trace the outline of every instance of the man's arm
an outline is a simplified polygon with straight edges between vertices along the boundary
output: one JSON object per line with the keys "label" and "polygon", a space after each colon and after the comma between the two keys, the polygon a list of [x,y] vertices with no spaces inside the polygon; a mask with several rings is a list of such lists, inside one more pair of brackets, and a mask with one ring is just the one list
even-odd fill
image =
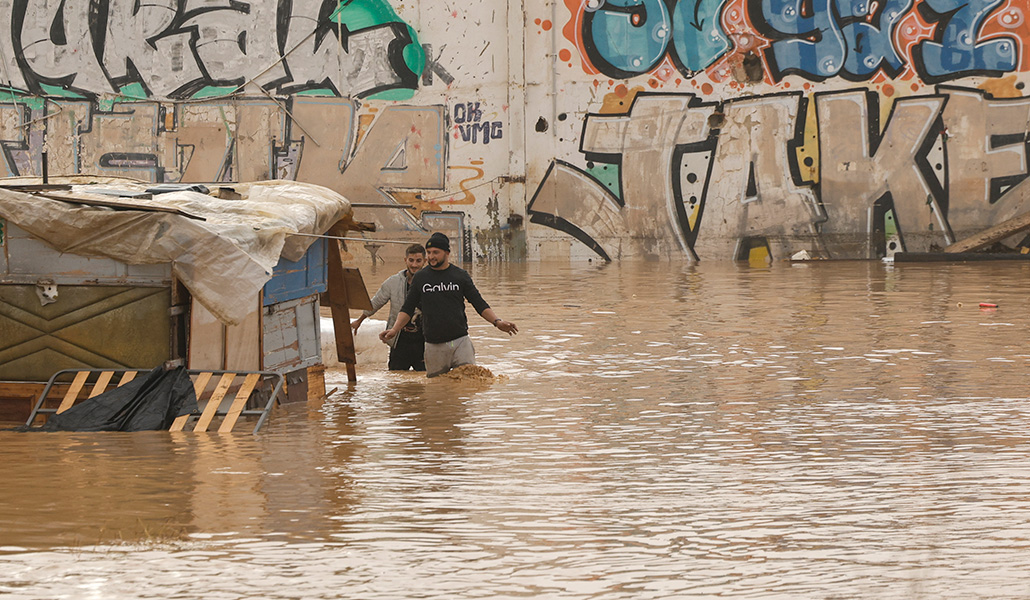
{"label": "man's arm", "polygon": [[500,318],[494,313],[493,309],[488,307],[482,312],[480,314],[483,318],[492,324],[497,328],[511,335],[517,334],[518,330],[516,324],[513,322],[506,321]]}
{"label": "man's arm", "polygon": [[421,290],[419,286],[419,275],[416,274],[409,289],[402,307],[392,328],[381,333],[379,338],[384,342],[398,335],[401,330],[410,322],[421,299]]}
{"label": "man's arm", "polygon": [[398,314],[397,319],[394,325],[391,329],[382,332],[379,336],[381,341],[385,342],[399,334],[399,332],[411,321],[411,315],[402,310]]}
{"label": "man's arm", "polygon": [[360,317],[351,322],[351,328],[356,332],[364,320],[368,317],[373,315],[384,306],[390,300],[390,295],[385,281],[371,299],[372,311],[363,311]]}
{"label": "man's arm", "polygon": [[516,324],[512,322],[505,321],[497,316],[478,290],[470,276],[465,275],[467,278],[463,285],[464,296],[472,305],[478,314],[497,328],[511,335],[515,335],[518,331]]}

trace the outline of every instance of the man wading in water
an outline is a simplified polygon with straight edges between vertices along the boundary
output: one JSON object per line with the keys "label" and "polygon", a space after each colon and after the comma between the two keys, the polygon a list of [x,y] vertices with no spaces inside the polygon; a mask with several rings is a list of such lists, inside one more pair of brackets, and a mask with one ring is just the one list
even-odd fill
{"label": "man wading in water", "polygon": [[[351,326],[355,333],[366,318],[374,314],[388,302],[390,303],[390,313],[386,326],[391,327],[396,321],[397,315],[406,297],[413,276],[422,269],[425,261],[425,250],[421,245],[413,244],[407,248],[405,258],[405,269],[386,279],[371,300],[372,310],[366,311],[357,319],[352,322]],[[400,335],[388,342],[390,349],[388,364],[390,370],[408,370],[425,371],[424,353],[424,339],[417,320],[401,331]]]}
{"label": "man wading in water", "polygon": [[475,365],[475,353],[468,331],[464,300],[468,301],[484,319],[511,336],[518,332],[516,324],[499,318],[484,300],[466,271],[449,263],[450,248],[449,239],[443,234],[438,232],[432,234],[425,246],[429,268],[423,269],[413,276],[405,301],[392,327],[379,335],[384,342],[396,336],[410,320],[416,308],[421,308],[423,333],[425,340],[425,362],[428,378],[440,375],[460,365]]}

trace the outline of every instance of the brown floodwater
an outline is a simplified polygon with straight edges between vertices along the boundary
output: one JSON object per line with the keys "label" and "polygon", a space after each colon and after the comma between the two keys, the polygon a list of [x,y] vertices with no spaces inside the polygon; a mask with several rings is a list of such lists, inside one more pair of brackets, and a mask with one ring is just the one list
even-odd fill
{"label": "brown floodwater", "polygon": [[[0,433],[0,597],[45,599],[120,598],[606,598],[1030,598],[1030,402],[1027,387],[1030,266],[1023,264],[912,265],[842,262],[756,267],[732,264],[519,264],[476,267],[472,273],[498,315],[517,322],[522,333],[511,339],[472,315],[478,359],[496,378],[434,379],[384,371],[386,352],[374,339],[376,321],[362,326],[358,385],[348,386],[342,370],[329,370],[329,399],[276,410],[262,434]],[[381,268],[365,277],[372,290],[395,269]]]}

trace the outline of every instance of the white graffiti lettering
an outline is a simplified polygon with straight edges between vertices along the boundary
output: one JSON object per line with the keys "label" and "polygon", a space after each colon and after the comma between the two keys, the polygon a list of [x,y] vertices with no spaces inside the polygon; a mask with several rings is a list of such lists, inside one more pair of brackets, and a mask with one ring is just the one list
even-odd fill
{"label": "white graffiti lettering", "polygon": [[237,87],[252,83],[285,95],[307,90],[331,90],[340,96],[361,97],[393,88],[417,88],[420,73],[412,72],[405,57],[408,46],[422,50],[405,24],[388,19],[353,31],[333,19],[322,0],[295,0],[291,2],[247,2],[236,0],[81,0],[0,0],[0,16],[12,24],[0,37],[5,85],[42,95],[93,96],[122,92],[126,86],[140,86],[128,94],[173,99],[191,97],[206,86]]}

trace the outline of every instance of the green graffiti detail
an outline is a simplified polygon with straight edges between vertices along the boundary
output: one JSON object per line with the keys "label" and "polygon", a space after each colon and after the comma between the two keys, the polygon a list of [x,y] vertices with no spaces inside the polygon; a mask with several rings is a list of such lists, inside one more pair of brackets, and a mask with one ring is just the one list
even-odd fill
{"label": "green graffiti detail", "polygon": [[[382,0],[344,0],[330,18],[334,22],[340,23],[352,31],[356,31],[389,23],[399,23],[405,26],[412,41],[402,49],[402,57],[409,70],[417,76],[421,76],[426,64],[426,57],[415,30],[401,19],[390,4]],[[408,100],[414,95],[414,89],[393,89],[370,95],[369,98],[383,100]]]}
{"label": "green graffiti detail", "polygon": [[205,86],[191,97],[195,99],[227,96],[233,94],[237,89],[237,87],[231,86]]}
{"label": "green graffiti detail", "polygon": [[620,172],[620,165],[607,163],[595,163],[587,167],[586,172],[607,188],[614,196],[621,199]]}
{"label": "green graffiti detail", "polygon": [[898,234],[898,230],[893,208],[892,210],[887,211],[884,218],[884,224],[885,236],[890,237],[894,236]]}
{"label": "green graffiti detail", "polygon": [[44,83],[39,83],[40,86],[45,96],[58,97],[69,99],[85,99],[85,96],[73,91],[57,86]]}
{"label": "green graffiti detail", "polygon": [[0,103],[7,104],[21,104],[26,106],[33,110],[42,110],[46,104],[46,100],[42,97],[26,95],[26,91],[0,86]]}

